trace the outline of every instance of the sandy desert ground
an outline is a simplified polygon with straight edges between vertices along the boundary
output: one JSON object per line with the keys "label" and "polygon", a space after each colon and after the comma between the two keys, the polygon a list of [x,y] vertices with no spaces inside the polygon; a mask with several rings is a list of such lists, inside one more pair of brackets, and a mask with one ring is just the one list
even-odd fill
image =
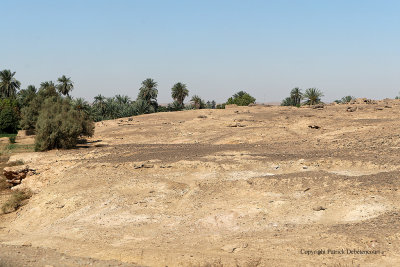
{"label": "sandy desert ground", "polygon": [[[29,266],[85,266],[90,264],[98,266],[130,265],[153,266],[400,266],[400,119],[400,99],[348,105],[328,105],[321,109],[271,106],[233,107],[223,110],[200,110],[153,114],[96,123],[95,136],[77,149],[13,155],[9,161],[22,160],[37,172],[14,188],[29,188],[35,193],[27,204],[14,213],[0,215],[0,258],[6,259],[10,265],[17,264]],[[23,142],[29,139],[21,136],[17,141]]]}

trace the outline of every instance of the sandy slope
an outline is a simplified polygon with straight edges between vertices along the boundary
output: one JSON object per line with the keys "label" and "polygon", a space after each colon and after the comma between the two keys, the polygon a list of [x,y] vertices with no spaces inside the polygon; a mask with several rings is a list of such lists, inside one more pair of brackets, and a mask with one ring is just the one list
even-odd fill
{"label": "sandy slope", "polygon": [[[355,112],[346,112],[347,105],[328,106],[322,110],[307,108],[275,107],[245,107],[222,110],[204,110],[154,114],[98,123],[90,144],[75,150],[15,155],[11,160],[21,158],[36,169],[38,174],[25,179],[21,187],[31,187],[36,193],[28,204],[14,214],[0,216],[0,239],[3,244],[22,245],[53,249],[71,256],[121,261],[153,266],[204,266],[208,264],[219,266],[270,266],[352,264],[391,266],[400,264],[399,217],[400,131],[400,101],[382,101],[377,104],[359,104]],[[373,251],[379,254],[368,255],[349,254],[353,249]],[[326,253],[321,255],[308,255],[303,253],[319,250]],[[346,254],[334,254],[329,250],[343,250]],[[308,126],[320,126],[315,129]]]}

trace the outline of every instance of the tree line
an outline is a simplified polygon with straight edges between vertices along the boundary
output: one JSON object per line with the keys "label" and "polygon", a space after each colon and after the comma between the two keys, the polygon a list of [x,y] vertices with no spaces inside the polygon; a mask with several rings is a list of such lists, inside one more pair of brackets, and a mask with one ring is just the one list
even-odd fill
{"label": "tree line", "polygon": [[[295,106],[299,107],[302,105],[314,105],[322,103],[321,99],[324,95],[322,91],[316,88],[310,88],[306,89],[304,93],[301,91],[303,90],[298,87],[291,89],[289,97],[285,98],[281,103],[281,106]],[[354,100],[355,99],[353,96],[349,95],[341,98],[341,99],[333,101],[339,104],[345,104],[350,102]]]}
{"label": "tree line", "polygon": [[75,146],[82,137],[94,135],[94,122],[98,121],[158,112],[164,112],[195,109],[207,109],[224,108],[226,104],[248,105],[255,102],[255,98],[243,91],[238,92],[228,99],[226,103],[216,105],[214,100],[205,102],[199,95],[193,95],[188,104],[184,103],[189,94],[186,84],[179,82],[173,85],[171,89],[171,96],[174,101],[166,106],[159,105],[157,101],[158,91],[158,83],[150,78],[143,81],[135,101],[125,95],[117,95],[113,97],[105,97],[100,94],[95,97],[92,104],[82,98],[73,98],[70,94],[74,88],[74,84],[70,78],[64,75],[55,81],[43,81],[37,89],[35,85],[28,85],[25,89],[21,89],[21,84],[15,77],[16,73],[9,70],[2,70],[0,74],[0,133],[16,133],[19,129],[23,129],[30,133],[35,134],[35,150],[40,151],[56,148],[70,148]]}

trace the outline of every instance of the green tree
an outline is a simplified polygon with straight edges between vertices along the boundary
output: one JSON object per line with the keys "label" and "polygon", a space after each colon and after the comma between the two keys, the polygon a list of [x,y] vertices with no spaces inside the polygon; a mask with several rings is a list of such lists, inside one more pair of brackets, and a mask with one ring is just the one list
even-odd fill
{"label": "green tree", "polygon": [[212,100],[211,103],[211,108],[214,109],[216,108],[216,101]]}
{"label": "green tree", "polygon": [[34,85],[30,85],[25,89],[23,89],[18,92],[17,97],[18,102],[21,108],[28,106],[31,101],[35,98],[37,94],[37,90],[35,86]]}
{"label": "green tree", "polygon": [[15,99],[11,99],[5,98],[7,99],[0,99],[0,133],[17,133],[19,122],[19,113],[17,101]]}
{"label": "green tree", "polygon": [[45,81],[47,82],[43,82],[40,84],[40,88],[38,93],[45,97],[56,96],[60,95],[57,92],[57,88],[53,81]]}
{"label": "green tree", "polygon": [[91,110],[90,104],[85,100],[82,98],[77,98],[72,100],[72,106],[78,111],[86,113],[88,115],[90,114]]}
{"label": "green tree", "polygon": [[283,101],[282,99],[281,106],[295,106],[295,105],[292,98],[290,97],[286,97]]}
{"label": "green tree", "polygon": [[44,102],[36,124],[35,151],[42,151],[57,148],[72,148],[78,143],[78,139],[83,136],[92,136],[94,132],[94,124],[84,112],[80,112],[73,108],[69,100],[58,97],[54,97],[50,98],[47,98]]}
{"label": "green tree", "polygon": [[239,91],[239,92],[230,97],[226,103],[227,104],[235,104],[239,106],[247,106],[250,104],[251,104],[255,103],[256,99],[249,94],[243,91]]}
{"label": "green tree", "polygon": [[303,95],[300,88],[297,87],[292,89],[290,95],[291,101],[293,106],[297,106],[299,107],[301,103],[301,101],[303,97]]}
{"label": "green tree", "polygon": [[149,113],[155,112],[154,109],[154,107],[150,105],[146,101],[142,99],[138,99],[133,103],[133,107],[135,115],[139,115]]}
{"label": "green tree", "polygon": [[69,93],[73,90],[74,86],[72,80],[71,82],[71,78],[69,78],[64,75],[62,77],[58,78],[58,80],[57,89],[59,93],[65,96],[68,96],[69,98]]}
{"label": "green tree", "polygon": [[[153,79],[149,78],[142,82],[142,86],[139,91],[139,93],[137,99],[138,100],[140,99],[145,101],[147,104],[148,109],[146,113],[154,112],[156,111],[158,106],[157,99],[158,92],[157,87],[158,84]],[[152,107],[154,108],[149,108]]]}
{"label": "green tree", "polygon": [[[182,107],[182,106],[179,102],[175,100],[174,102],[173,100],[173,103],[168,104],[167,109],[169,111],[176,111],[181,110],[185,107]],[[159,112],[160,110],[160,106],[158,110]]]}
{"label": "green tree", "polygon": [[16,72],[12,72],[9,70],[4,70],[0,72],[0,93],[1,97],[9,98],[10,97],[15,97],[18,89],[20,88],[20,82],[14,78],[14,76]]}
{"label": "green tree", "polygon": [[129,97],[125,95],[117,95],[116,94],[115,99],[119,105],[125,105],[130,104],[131,101]]}
{"label": "green tree", "polygon": [[46,82],[42,82],[39,90],[37,94],[31,100],[28,105],[22,107],[21,112],[21,119],[20,124],[22,129],[27,130],[31,132],[35,130],[35,126],[43,103],[47,98],[60,98],[60,95],[56,92],[56,87],[52,81],[48,81]]}
{"label": "green tree", "polygon": [[306,98],[305,104],[312,105],[313,105],[317,104],[321,102],[321,97],[324,96],[322,92],[318,89],[316,88],[309,88],[305,91],[304,96],[305,100]]}
{"label": "green tree", "polygon": [[340,103],[341,103],[345,104],[350,102],[355,99],[354,97],[349,95],[350,96],[345,96],[341,98]]}
{"label": "green tree", "polygon": [[185,84],[178,82],[172,88],[172,98],[176,101],[178,105],[178,109],[183,109],[184,107],[184,99],[189,95],[189,91],[186,86]]}

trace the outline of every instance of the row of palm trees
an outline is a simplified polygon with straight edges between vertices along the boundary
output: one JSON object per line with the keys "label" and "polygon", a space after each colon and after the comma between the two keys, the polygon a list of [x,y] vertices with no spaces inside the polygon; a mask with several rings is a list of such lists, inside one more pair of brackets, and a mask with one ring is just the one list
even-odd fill
{"label": "row of palm trees", "polygon": [[321,99],[324,95],[323,94],[319,89],[315,88],[310,88],[306,89],[304,94],[300,88],[296,87],[291,90],[290,95],[290,96],[284,99],[281,104],[283,106],[297,106],[299,107],[302,103],[301,101],[304,100],[303,104],[308,105],[314,105],[320,103],[321,103]]}
{"label": "row of palm trees", "polygon": [[[2,98],[9,98],[16,97],[18,89],[19,91],[21,84],[14,76],[16,72],[12,72],[9,70],[0,71],[0,94]],[[52,81],[48,81],[41,83],[41,88],[48,90],[52,90],[57,91],[61,94],[69,97],[69,93],[74,89],[73,83],[70,78],[69,78],[64,75],[57,79],[58,84],[56,84]],[[33,85],[29,85],[26,90],[30,91],[34,90],[37,91]]]}

